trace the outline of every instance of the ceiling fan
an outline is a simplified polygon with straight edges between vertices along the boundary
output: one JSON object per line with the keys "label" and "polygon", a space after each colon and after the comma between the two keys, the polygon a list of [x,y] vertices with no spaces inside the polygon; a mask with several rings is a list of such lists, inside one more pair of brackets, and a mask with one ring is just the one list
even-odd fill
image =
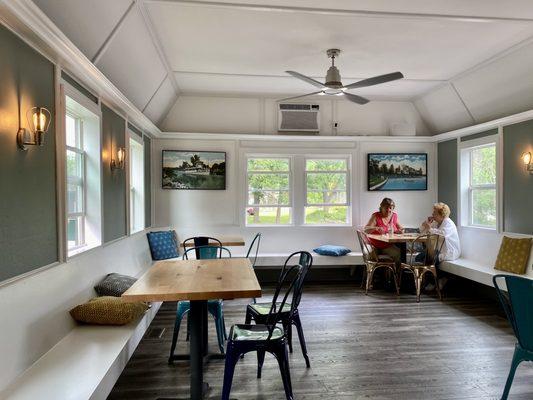
{"label": "ceiling fan", "polygon": [[346,92],[346,90],[376,85],[400,79],[404,77],[401,72],[397,72],[381,75],[366,79],[347,85],[342,84],[339,70],[335,65],[335,60],[340,54],[340,49],[327,49],[327,57],[332,59],[332,64],[328,70],[326,76],[326,82],[322,83],[314,79],[294,71],[285,71],[294,77],[304,81],[320,89],[319,91],[303,95],[285,98],[278,101],[290,100],[313,95],[332,95],[343,96],[348,100],[361,105],[368,103],[370,101],[363,97]]}

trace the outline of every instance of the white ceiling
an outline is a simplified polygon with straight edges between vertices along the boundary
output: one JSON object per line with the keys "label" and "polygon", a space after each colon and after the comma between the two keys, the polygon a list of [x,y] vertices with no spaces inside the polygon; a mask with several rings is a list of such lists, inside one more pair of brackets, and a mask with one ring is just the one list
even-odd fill
{"label": "white ceiling", "polygon": [[323,81],[329,62],[325,54],[326,49],[336,47],[343,50],[337,62],[344,84],[380,74],[396,71],[404,72],[405,80],[352,91],[373,99],[414,101],[429,92],[460,78],[468,71],[493,61],[533,37],[533,0],[502,1],[498,0],[340,0],[327,2],[316,0],[220,0],[212,1],[144,0],[33,0],[49,17],[109,78],[134,104],[156,123],[160,123],[180,93],[187,94],[251,96],[277,96],[296,95],[314,91],[314,87],[284,74],[284,70],[294,70]]}

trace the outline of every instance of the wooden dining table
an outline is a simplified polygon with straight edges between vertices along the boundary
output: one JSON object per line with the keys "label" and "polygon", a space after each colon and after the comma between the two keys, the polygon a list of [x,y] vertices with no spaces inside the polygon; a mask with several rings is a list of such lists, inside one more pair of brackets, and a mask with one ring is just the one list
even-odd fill
{"label": "wooden dining table", "polygon": [[395,233],[393,234],[368,234],[368,237],[374,240],[385,242],[393,244],[398,244],[400,248],[401,252],[401,261],[406,263],[406,244],[415,240],[420,234],[418,233]]}
{"label": "wooden dining table", "polygon": [[261,297],[261,288],[250,262],[247,258],[223,258],[221,259],[158,261],[123,294],[122,298],[128,301],[142,301],[149,302],[190,300],[190,355],[176,356],[175,359],[190,359],[190,399],[197,400],[203,399],[209,387],[203,380],[203,368],[204,360],[209,356],[207,341],[207,301],[213,299],[228,299]]}

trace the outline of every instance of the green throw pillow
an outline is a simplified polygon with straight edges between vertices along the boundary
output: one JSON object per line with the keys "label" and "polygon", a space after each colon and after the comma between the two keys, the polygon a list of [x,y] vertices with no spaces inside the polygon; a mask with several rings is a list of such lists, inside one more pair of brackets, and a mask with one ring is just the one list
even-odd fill
{"label": "green throw pillow", "polygon": [[70,314],[76,321],[90,324],[107,325],[123,325],[138,319],[149,308],[147,304],[140,302],[125,302],[122,298],[110,296],[104,296],[91,299],[89,302],[78,306],[70,310]]}
{"label": "green throw pillow", "polygon": [[523,274],[526,272],[532,244],[532,238],[512,238],[504,236],[499,251],[494,268],[498,270],[515,273],[516,274]]}

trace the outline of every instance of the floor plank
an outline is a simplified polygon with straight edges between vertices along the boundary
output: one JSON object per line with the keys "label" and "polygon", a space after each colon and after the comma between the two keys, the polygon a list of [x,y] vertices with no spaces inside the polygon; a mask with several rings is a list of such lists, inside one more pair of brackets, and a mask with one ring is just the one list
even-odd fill
{"label": "floor plank", "polygon": [[[424,295],[418,305],[411,293],[404,293],[400,296],[381,290],[376,290],[367,295],[354,283],[307,286],[300,307],[300,313],[304,326],[312,367],[307,370],[296,339],[294,353],[290,355],[291,373],[295,398],[299,400],[347,399],[398,399],[402,400],[433,399],[500,399],[513,353],[515,340],[509,325],[495,302],[491,299],[461,296],[449,292],[443,303],[431,296]],[[158,397],[187,396],[189,387],[189,369],[186,362],[177,362],[173,365],[167,364],[176,307],[175,303],[165,303],[152,323],[151,328],[165,328],[162,338],[143,338],[108,399],[152,400]],[[283,388],[276,361],[267,355],[261,380],[256,379],[256,356],[250,354],[237,364],[231,397],[240,400],[284,399]],[[533,399],[533,365],[524,362],[517,371],[509,399]],[[210,362],[205,368],[205,379],[211,386],[210,399],[220,399],[224,362],[219,360]],[[227,326],[243,322],[246,300],[235,300],[224,303]],[[179,338],[177,352],[187,352],[188,345],[183,329]],[[216,349],[216,336],[211,318],[209,335],[211,348]],[[267,298],[273,291],[266,289]]]}

